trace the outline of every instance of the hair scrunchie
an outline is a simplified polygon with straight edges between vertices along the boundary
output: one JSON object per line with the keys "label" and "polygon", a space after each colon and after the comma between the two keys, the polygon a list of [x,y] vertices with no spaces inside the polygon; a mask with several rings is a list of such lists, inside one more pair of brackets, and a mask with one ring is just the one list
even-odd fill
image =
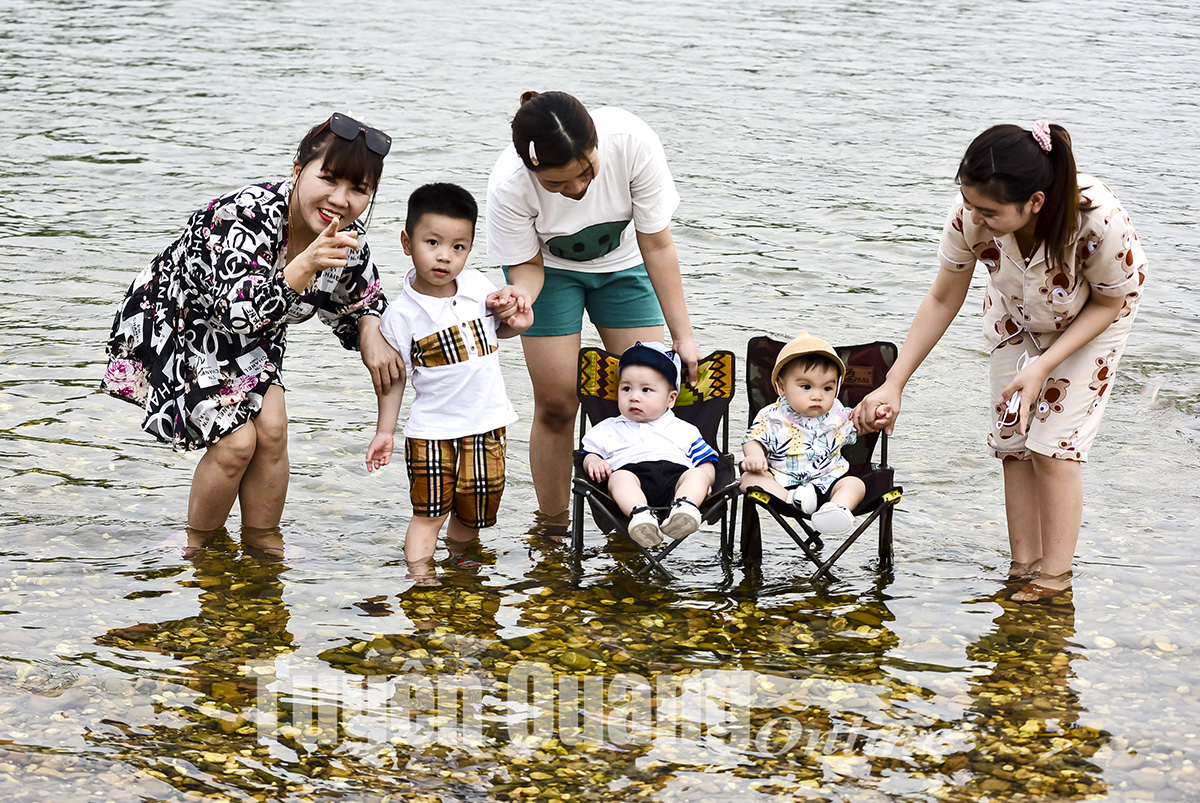
{"label": "hair scrunchie", "polygon": [[1052,141],[1051,134],[1048,122],[1044,120],[1040,120],[1035,122],[1032,128],[1032,135],[1039,146],[1044,152],[1049,153],[1052,147]]}

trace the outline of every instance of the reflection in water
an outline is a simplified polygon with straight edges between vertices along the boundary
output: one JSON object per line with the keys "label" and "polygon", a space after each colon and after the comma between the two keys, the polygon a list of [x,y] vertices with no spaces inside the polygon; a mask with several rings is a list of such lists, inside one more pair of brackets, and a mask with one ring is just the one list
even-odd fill
{"label": "reflection in water", "polygon": [[280,560],[283,540],[278,531],[243,531],[240,550],[224,530],[207,533],[190,532],[183,550],[195,571],[177,584],[183,588],[199,589],[199,612],[191,617],[161,622],[145,622],[113,629],[96,639],[97,644],[112,649],[128,663],[147,653],[169,656],[176,662],[169,676],[170,690],[156,696],[156,711],[174,713],[173,724],[162,724],[162,715],[155,722],[107,720],[87,737],[94,745],[112,748],[130,764],[185,791],[215,792],[240,784],[238,775],[261,776],[255,781],[282,785],[282,777],[262,768],[252,713],[256,704],[257,678],[245,670],[252,664],[290,653],[296,647],[288,630],[289,614],[282,600],[286,564]]}
{"label": "reflection in water", "polygon": [[992,631],[984,634],[967,649],[968,660],[992,665],[989,672],[971,679],[969,694],[973,700],[962,727],[974,736],[974,743],[965,751],[947,759],[942,771],[961,781],[963,800],[976,800],[985,795],[1006,795],[1017,793],[1073,799],[1107,793],[1108,785],[1102,780],[1100,767],[1087,760],[1112,739],[1108,732],[1077,725],[1082,709],[1078,694],[1072,687],[1071,661],[1084,658],[1075,644],[1075,609],[1070,592],[1040,604],[1014,603],[1004,598],[1008,591],[995,596],[1004,608]]}
{"label": "reflection in water", "polygon": [[184,672],[176,680],[219,704],[237,705],[249,695],[254,679],[240,679],[242,665],[292,651],[293,637],[287,630],[288,612],[282,601],[283,585],[281,575],[288,567],[281,561],[282,539],[277,531],[243,531],[243,547],[239,549],[224,530],[206,534],[190,533],[184,553],[196,569],[190,578],[179,581],[181,588],[199,588],[200,612],[182,620],[142,623],[115,629],[98,638],[95,643],[121,650],[158,653],[175,658]]}

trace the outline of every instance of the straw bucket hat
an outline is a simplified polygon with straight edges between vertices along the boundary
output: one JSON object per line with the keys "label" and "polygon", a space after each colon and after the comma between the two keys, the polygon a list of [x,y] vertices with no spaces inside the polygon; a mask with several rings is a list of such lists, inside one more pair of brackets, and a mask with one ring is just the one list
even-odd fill
{"label": "straw bucket hat", "polygon": [[772,385],[777,385],[778,375],[787,363],[797,358],[809,355],[818,354],[828,357],[836,364],[839,376],[839,382],[845,376],[846,368],[844,363],[830,344],[826,341],[801,330],[796,338],[787,343],[780,352],[776,360],[772,373]]}

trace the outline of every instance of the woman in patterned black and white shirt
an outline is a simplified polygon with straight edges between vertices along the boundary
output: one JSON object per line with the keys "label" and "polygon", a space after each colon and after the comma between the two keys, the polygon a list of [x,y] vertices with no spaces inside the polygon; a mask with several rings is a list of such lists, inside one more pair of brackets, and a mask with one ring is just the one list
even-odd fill
{"label": "woman in patterned black and white shirt", "polygon": [[379,317],[386,305],[360,219],[372,200],[391,141],[384,133],[337,113],[308,132],[297,149],[291,178],[247,186],[218,198],[193,214],[184,233],[150,263],[132,283],[117,312],[107,350],[109,362],[101,387],[108,393],[144,408],[143,429],[180,451],[206,449],[194,473],[189,499],[188,526],[200,532],[222,527],[235,500],[239,498],[243,528],[270,529],[279,525],[288,486],[287,419],[281,375],[288,325],[316,315],[332,327],[345,349],[360,349],[378,390],[401,378],[404,365],[379,333]]}

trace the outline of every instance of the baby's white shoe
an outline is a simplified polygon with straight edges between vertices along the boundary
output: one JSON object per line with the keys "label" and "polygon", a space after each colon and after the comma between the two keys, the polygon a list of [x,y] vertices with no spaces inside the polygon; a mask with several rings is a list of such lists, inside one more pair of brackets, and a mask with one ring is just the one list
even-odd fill
{"label": "baby's white shoe", "polygon": [[676,540],[681,539],[694,532],[699,528],[702,517],[696,505],[688,499],[680,498],[675,501],[666,520],[660,527],[662,534]]}
{"label": "baby's white shoe", "polygon": [[824,505],[811,516],[812,526],[823,535],[837,535],[848,531],[852,528],[854,520],[852,512],[844,506],[831,502]]}
{"label": "baby's white shoe", "polygon": [[809,515],[813,514],[817,507],[818,496],[816,488],[810,483],[790,489],[787,496],[787,501],[798,509],[804,514]]}
{"label": "baby's white shoe", "polygon": [[628,528],[628,532],[631,538],[640,545],[647,548],[656,546],[662,543],[662,535],[660,531],[658,519],[646,505],[633,509]]}

